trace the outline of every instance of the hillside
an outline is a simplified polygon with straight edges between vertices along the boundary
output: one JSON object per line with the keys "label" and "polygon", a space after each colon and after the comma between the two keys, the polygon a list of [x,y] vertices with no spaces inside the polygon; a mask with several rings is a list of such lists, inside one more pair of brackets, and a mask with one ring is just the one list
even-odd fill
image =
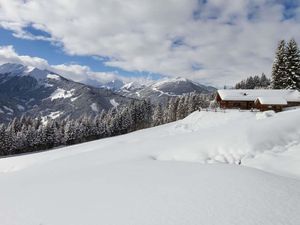
{"label": "hillside", "polygon": [[5,122],[10,120],[16,116],[19,116],[25,113],[34,117],[39,116],[47,118],[68,117],[77,118],[84,114],[91,115],[95,115],[103,110],[107,110],[115,106],[128,103],[131,99],[124,97],[104,88],[97,88],[89,86],[69,80],[53,72],[23,65],[6,63],[0,66],[0,122]]}
{"label": "hillside", "polygon": [[136,224],[178,225],[199,224],[231,225],[235,224],[252,225],[258,224],[271,225],[298,225],[300,221],[300,151],[300,126],[300,109],[274,114],[270,112],[259,113],[230,110],[223,112],[195,112],[183,120],[157,127],[143,130],[120,136],[35,154],[0,159],[0,210],[1,224],[9,225],[52,224],[50,225],[115,224],[121,225]]}

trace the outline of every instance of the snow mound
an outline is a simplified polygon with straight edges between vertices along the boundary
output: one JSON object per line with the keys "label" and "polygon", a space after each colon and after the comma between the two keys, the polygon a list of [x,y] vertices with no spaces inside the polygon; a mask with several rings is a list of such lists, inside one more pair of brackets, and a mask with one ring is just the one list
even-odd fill
{"label": "snow mound", "polygon": [[[290,151],[291,147],[295,146],[300,144],[300,127],[295,124],[300,124],[300,110],[293,110],[276,114],[272,112],[259,113],[251,112],[241,112],[232,110],[224,113],[220,112],[196,112],[185,119],[176,123],[168,136],[161,140],[160,145],[165,146],[163,151],[160,151],[152,157],[158,160],[187,161],[193,162],[212,163],[218,162],[222,163],[250,165],[252,160],[255,160],[260,155],[266,153],[273,153],[274,158],[279,157],[282,152]],[[172,145],[166,145],[172,138]],[[176,138],[171,136],[176,135]]]}
{"label": "snow mound", "polygon": [[268,111],[266,111],[257,113],[256,115],[256,119],[258,120],[263,119],[267,119],[265,118],[271,117],[275,115],[275,112],[272,110]]}

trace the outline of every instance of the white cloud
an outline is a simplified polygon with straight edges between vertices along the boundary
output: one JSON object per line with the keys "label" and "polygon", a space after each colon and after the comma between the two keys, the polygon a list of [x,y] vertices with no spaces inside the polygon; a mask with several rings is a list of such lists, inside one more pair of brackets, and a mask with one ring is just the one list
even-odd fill
{"label": "white cloud", "polygon": [[126,80],[126,78],[122,77],[117,74],[104,72],[95,72],[91,70],[88,66],[84,66],[75,64],[61,64],[59,65],[55,65],[51,66],[51,70],[67,78],[80,82],[85,82],[89,80],[94,80],[100,82],[107,82],[115,79]]}
{"label": "white cloud", "polygon": [[69,79],[79,82],[87,82],[88,80],[92,80],[100,82],[107,82],[112,80],[117,79],[125,81],[130,81],[134,79],[133,77],[124,77],[119,75],[115,73],[99,72],[95,72],[91,70],[88,66],[84,66],[75,64],[69,64],[51,65],[44,59],[37,57],[33,57],[26,55],[19,55],[12,46],[0,46],[0,65],[6,63],[16,63],[36,67],[40,69],[46,69],[53,72],[57,73]]}
{"label": "white cloud", "polygon": [[[221,85],[234,83],[242,77],[263,72],[270,73],[275,48],[279,40],[293,37],[300,41],[298,33],[299,22],[299,8],[294,9],[295,17],[285,21],[283,16],[284,8],[277,0],[208,0],[205,4],[197,0],[87,0],[37,0],[26,1],[20,0],[0,0],[0,26],[14,30],[16,36],[27,38],[35,38],[22,29],[29,25],[47,32],[51,35],[50,41],[61,43],[68,54],[89,55],[110,58],[105,64],[131,71],[147,71],[172,76],[180,76],[192,78]],[[176,39],[180,40],[179,45],[173,44]],[[201,68],[195,71],[194,66]],[[48,39],[39,35],[40,39]]]}
{"label": "white cloud", "polygon": [[44,59],[36,57],[33,57],[25,55],[18,55],[13,47],[14,46],[0,46],[0,64],[9,63],[7,62],[14,63],[15,63],[27,65],[37,67],[41,69],[48,69],[49,67],[48,62]]}

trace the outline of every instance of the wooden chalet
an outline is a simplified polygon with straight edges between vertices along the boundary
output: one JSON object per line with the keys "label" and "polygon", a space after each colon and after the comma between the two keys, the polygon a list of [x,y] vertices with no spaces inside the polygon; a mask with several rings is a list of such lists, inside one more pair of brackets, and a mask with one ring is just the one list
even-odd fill
{"label": "wooden chalet", "polygon": [[286,107],[296,106],[300,106],[300,92],[296,90],[282,90],[260,89],[253,89],[249,90],[241,89],[226,89],[224,90],[218,90],[217,94],[216,99],[219,104],[221,108],[225,108],[230,109],[230,108],[245,109],[259,109],[260,111],[273,110],[277,112],[281,110]]}

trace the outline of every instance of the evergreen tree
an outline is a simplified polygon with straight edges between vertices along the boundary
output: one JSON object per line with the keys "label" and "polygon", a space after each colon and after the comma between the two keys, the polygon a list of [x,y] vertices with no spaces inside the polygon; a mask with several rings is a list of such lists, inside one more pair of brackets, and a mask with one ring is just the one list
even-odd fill
{"label": "evergreen tree", "polygon": [[157,126],[163,124],[164,122],[163,113],[161,104],[159,104],[155,107],[154,111],[153,116],[152,122],[153,120],[153,126]]}
{"label": "evergreen tree", "polygon": [[287,83],[286,63],[287,59],[286,49],[286,45],[284,40],[281,40],[279,43],[276,53],[275,59],[273,64],[272,73],[272,88],[275,89],[281,89],[286,87]]}
{"label": "evergreen tree", "polygon": [[298,46],[295,40],[293,39],[291,39],[288,44],[287,46],[286,55],[287,53],[286,67],[286,71],[287,75],[286,80],[286,84],[285,88],[288,89],[296,89],[300,90],[300,54]]}
{"label": "evergreen tree", "polygon": [[178,107],[177,105],[176,120],[184,119],[183,118],[188,114],[186,113],[188,110],[188,108],[186,104],[184,103],[186,103],[185,99],[189,97],[187,96],[183,96],[179,98]]}
{"label": "evergreen tree", "polygon": [[261,89],[268,88],[270,85],[270,81],[263,72],[261,76],[262,77],[260,77],[256,75],[254,77],[250,76],[251,77],[246,78],[246,80],[243,80],[235,85],[235,89]]}
{"label": "evergreen tree", "polygon": [[270,83],[270,81],[266,76],[263,72],[260,78],[259,87],[264,88],[265,88],[269,87]]}
{"label": "evergreen tree", "polygon": [[0,156],[2,156],[7,155],[8,151],[7,153],[7,148],[5,140],[6,134],[6,126],[5,128],[4,124],[0,124]]}

